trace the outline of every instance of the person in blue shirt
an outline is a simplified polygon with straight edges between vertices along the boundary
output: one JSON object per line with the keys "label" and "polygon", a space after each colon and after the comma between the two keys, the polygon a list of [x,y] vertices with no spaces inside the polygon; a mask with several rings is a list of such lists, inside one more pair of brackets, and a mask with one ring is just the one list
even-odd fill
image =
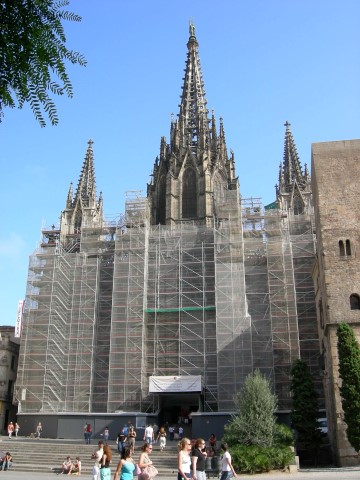
{"label": "person in blue shirt", "polygon": [[114,475],[113,480],[116,480],[120,473],[120,480],[133,480],[135,465],[132,456],[133,451],[131,447],[126,447]]}

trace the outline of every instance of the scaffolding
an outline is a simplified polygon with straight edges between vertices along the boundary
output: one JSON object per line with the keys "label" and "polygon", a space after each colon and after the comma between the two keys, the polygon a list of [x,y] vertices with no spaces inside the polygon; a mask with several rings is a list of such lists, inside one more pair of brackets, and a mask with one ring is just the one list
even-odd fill
{"label": "scaffolding", "polygon": [[291,410],[290,371],[292,363],[300,357],[307,362],[314,376],[320,399],[320,404],[323,405],[323,396],[319,366],[319,345],[315,304],[315,293],[311,274],[315,253],[314,219],[312,212],[295,215],[278,210],[264,210],[260,199],[242,199],[247,301],[252,321],[253,368],[259,368],[271,381],[278,398],[279,409]]}
{"label": "scaffolding", "polygon": [[61,238],[60,228],[43,228],[43,237],[39,247],[30,258],[26,296],[17,388],[20,398],[19,412],[75,412],[106,411],[107,405],[108,364],[111,315],[113,255],[115,225],[105,221],[102,226],[95,228],[84,228],[75,234]]}
{"label": "scaffolding", "polygon": [[44,228],[42,243],[30,258],[17,388],[21,412],[108,412],[123,411],[156,412],[161,406],[159,395],[149,393],[149,377],[200,375],[202,380],[201,407],[204,411],[231,411],[234,407],[234,396],[241,388],[247,375],[257,368],[271,380],[281,410],[290,410],[290,368],[294,360],[301,357],[311,366],[322,398],[318,359],[319,351],[314,290],[311,275],[315,244],[312,214],[291,215],[277,210],[264,210],[260,199],[240,199],[236,190],[226,192],[216,207],[217,216],[212,227],[186,220],[173,225],[150,225],[149,201],[138,192],[127,192],[125,216],[116,222],[105,221],[99,225],[84,224],[80,230],[66,236],[56,227]]}

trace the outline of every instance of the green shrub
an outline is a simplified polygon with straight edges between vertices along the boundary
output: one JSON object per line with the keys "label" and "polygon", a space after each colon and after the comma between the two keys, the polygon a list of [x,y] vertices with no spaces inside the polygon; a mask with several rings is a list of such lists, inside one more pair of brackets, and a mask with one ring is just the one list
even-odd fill
{"label": "green shrub", "polygon": [[294,444],[294,437],[293,432],[290,427],[284,424],[277,424],[275,425],[274,436],[274,445],[281,446],[293,446]]}
{"label": "green shrub", "polygon": [[337,328],[338,344],[339,368],[339,373],[342,380],[340,391],[344,415],[344,419],[347,425],[347,436],[350,443],[356,451],[360,451],[360,358],[360,348],[354,332],[351,326],[345,323],[340,323]]}
{"label": "green shrub", "polygon": [[314,381],[310,370],[306,362],[301,359],[297,359],[293,364],[291,371],[291,389],[293,401],[291,416],[292,425],[297,433],[297,443],[298,447],[312,450],[315,454],[321,446],[322,436],[317,419],[319,414],[318,397],[315,387]]}
{"label": "green shrub", "polygon": [[225,427],[223,440],[227,442],[231,445],[235,443],[250,445],[260,445],[267,448],[273,444],[275,427],[276,421],[275,412],[277,405],[277,399],[276,395],[272,394],[269,379],[262,374],[259,370],[255,370],[253,373],[248,375],[240,392],[235,395],[234,400],[238,412]]}
{"label": "green shrub", "polygon": [[261,447],[254,445],[237,445],[232,447],[230,452],[232,457],[232,461],[235,471],[249,474],[267,472],[271,470],[283,470],[286,466],[294,463],[294,454],[288,446],[283,446]]}

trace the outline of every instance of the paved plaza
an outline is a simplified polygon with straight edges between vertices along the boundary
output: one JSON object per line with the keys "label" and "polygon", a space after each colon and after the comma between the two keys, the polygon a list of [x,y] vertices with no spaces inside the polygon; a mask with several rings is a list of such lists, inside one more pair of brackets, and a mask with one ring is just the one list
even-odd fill
{"label": "paved plaza", "polygon": [[[352,480],[360,478],[360,466],[355,467],[341,468],[304,469],[294,474],[282,473],[278,472],[259,475],[239,475],[239,480],[321,480]],[[9,477],[9,480],[27,480],[50,479],[55,478],[58,476],[51,472],[47,473],[25,472],[18,472],[14,470],[6,472],[1,472],[0,476]],[[156,477],[160,480],[176,480],[177,476],[175,474],[170,477]],[[80,478],[92,479],[91,475],[87,474],[85,475],[81,475]]]}

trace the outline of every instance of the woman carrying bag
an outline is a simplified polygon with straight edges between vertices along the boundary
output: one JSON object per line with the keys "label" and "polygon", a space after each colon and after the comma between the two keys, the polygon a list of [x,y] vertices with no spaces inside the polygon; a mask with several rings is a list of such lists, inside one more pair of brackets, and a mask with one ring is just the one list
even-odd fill
{"label": "woman carrying bag", "polygon": [[155,478],[158,474],[158,470],[154,466],[149,456],[152,451],[152,445],[148,443],[145,443],[142,448],[142,451],[139,457],[138,465],[141,470],[141,474],[138,477],[139,480],[149,480]]}

